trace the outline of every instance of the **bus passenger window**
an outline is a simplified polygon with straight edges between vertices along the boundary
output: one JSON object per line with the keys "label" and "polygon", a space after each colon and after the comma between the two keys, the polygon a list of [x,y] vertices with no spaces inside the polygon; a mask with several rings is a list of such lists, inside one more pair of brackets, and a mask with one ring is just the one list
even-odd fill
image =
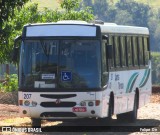
{"label": "bus passenger window", "polygon": [[104,39],[102,42],[102,62],[103,66],[102,64],[103,72],[106,72],[107,70],[106,56],[106,48],[105,50],[106,41]]}
{"label": "bus passenger window", "polygon": [[121,61],[122,63],[121,62],[122,67],[125,66],[126,66],[126,50],[125,37],[121,37],[120,41],[121,39]]}
{"label": "bus passenger window", "polygon": [[131,37],[127,37],[127,47],[128,61],[128,66],[132,66],[133,65],[132,62],[132,50]]}
{"label": "bus passenger window", "polygon": [[114,46],[115,52],[115,57],[116,67],[120,67],[120,44],[118,43],[120,43],[119,39],[121,39],[119,37],[115,37],[114,39],[115,43],[115,48]]}
{"label": "bus passenger window", "polygon": [[[114,55],[112,56],[112,59],[108,59],[108,66],[109,66],[109,68],[113,68],[114,67]],[[113,36],[109,36],[109,45],[112,45],[113,46]],[[113,53],[112,53],[113,54]]]}
{"label": "bus passenger window", "polygon": [[108,71],[107,73],[108,67],[107,68],[108,64],[109,58],[107,62],[106,60],[106,42],[107,44],[106,40],[102,40],[102,84],[101,82],[102,87],[106,86],[106,85],[108,81]]}
{"label": "bus passenger window", "polygon": [[132,39],[133,51],[134,65],[134,66],[138,65],[138,54],[137,41],[137,37],[132,37]]}
{"label": "bus passenger window", "polygon": [[140,65],[144,65],[144,59],[143,46],[142,37],[139,37],[138,40],[139,54],[139,63]]}
{"label": "bus passenger window", "polygon": [[143,40],[144,44],[144,51],[145,61],[145,65],[148,65],[149,56],[148,45],[148,40],[146,39],[149,39],[145,37]]}

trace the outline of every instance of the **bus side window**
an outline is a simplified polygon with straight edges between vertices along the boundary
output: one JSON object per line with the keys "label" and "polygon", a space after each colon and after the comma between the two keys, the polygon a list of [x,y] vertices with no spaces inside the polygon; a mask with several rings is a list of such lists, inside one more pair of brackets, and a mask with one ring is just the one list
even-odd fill
{"label": "bus side window", "polygon": [[115,45],[114,43],[115,46],[114,48],[115,50],[114,54],[115,52],[115,63],[116,67],[120,67],[120,41],[119,43],[120,38],[117,36],[115,36],[114,41]]}
{"label": "bus side window", "polygon": [[143,38],[144,46],[144,51],[145,61],[145,65],[148,65],[149,56],[148,43],[149,45],[148,40],[148,38],[146,37]]}
{"label": "bus side window", "polygon": [[132,50],[131,37],[127,36],[129,37],[126,37],[127,47],[127,53],[128,57],[127,55],[128,61],[127,60],[128,64],[126,65],[131,66],[133,65],[132,58]]}
{"label": "bus side window", "polygon": [[107,59],[106,56],[106,45],[107,41],[106,40],[102,40],[102,87],[106,86],[106,84],[108,81],[108,71],[107,73],[108,69],[108,61],[105,59]]}
{"label": "bus side window", "polygon": [[[115,53],[112,53],[112,59],[108,59],[108,64],[109,68],[113,68],[114,66],[114,55],[113,54]],[[109,36],[109,45],[112,45],[113,47],[113,36]]]}
{"label": "bus side window", "polygon": [[134,61],[134,66],[137,66],[138,64],[138,54],[137,41],[137,37],[132,37],[132,44],[133,50],[132,48]]}
{"label": "bus side window", "polygon": [[106,44],[106,40],[102,40],[102,62],[103,66],[102,64],[103,72],[106,72],[107,70],[106,56],[106,50],[105,46]]}
{"label": "bus side window", "polygon": [[144,53],[143,49],[144,47],[143,46],[142,37],[140,37],[139,36],[138,41],[139,53],[138,51],[139,55],[139,65],[144,65]]}
{"label": "bus side window", "polygon": [[121,49],[121,66],[124,67],[126,66],[126,50],[125,37],[123,35],[121,38],[120,36]]}

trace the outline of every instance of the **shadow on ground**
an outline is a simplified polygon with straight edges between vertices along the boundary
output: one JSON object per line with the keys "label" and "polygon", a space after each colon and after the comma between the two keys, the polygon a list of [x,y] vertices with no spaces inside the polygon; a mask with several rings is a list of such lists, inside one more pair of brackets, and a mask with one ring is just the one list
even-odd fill
{"label": "shadow on ground", "polygon": [[[96,134],[98,132],[103,134],[103,132],[126,132],[122,134],[126,134],[126,135],[130,133],[139,132],[146,129],[146,130],[150,130],[152,131],[154,129],[159,131],[160,133],[160,122],[159,120],[151,119],[138,119],[135,123],[121,122],[117,122],[116,118],[115,120],[114,118],[112,121],[108,123],[107,121],[105,122],[93,120],[89,121],[89,120],[69,122],[64,122],[61,124],[55,125],[57,126],[43,127],[42,130],[44,132],[55,132],[58,134],[62,134],[60,135],[67,134],[76,133],[76,135],[77,135],[77,132],[80,132],[80,134],[85,133],[87,132],[87,135],[89,135],[91,132]],[[84,135],[86,134],[82,134]]]}

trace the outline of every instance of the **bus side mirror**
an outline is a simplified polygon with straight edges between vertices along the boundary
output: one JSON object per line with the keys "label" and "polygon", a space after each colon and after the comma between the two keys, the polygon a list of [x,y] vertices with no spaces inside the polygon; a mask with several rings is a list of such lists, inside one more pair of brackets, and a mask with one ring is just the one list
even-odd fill
{"label": "bus side mirror", "polygon": [[110,45],[106,44],[106,58],[108,59],[112,59],[112,58],[113,54],[112,56],[113,50],[112,45]]}
{"label": "bus side mirror", "polygon": [[14,42],[14,46],[11,56],[12,60],[14,63],[18,63],[19,50],[19,46],[17,45],[20,40],[21,42],[21,36],[19,36],[15,38]]}

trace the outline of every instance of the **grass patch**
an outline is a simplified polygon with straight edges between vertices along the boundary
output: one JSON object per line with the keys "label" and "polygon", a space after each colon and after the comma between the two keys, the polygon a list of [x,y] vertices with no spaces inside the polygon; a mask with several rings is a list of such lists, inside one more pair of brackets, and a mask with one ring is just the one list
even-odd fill
{"label": "grass patch", "polygon": [[160,57],[160,52],[151,52],[151,56],[156,57]]}

